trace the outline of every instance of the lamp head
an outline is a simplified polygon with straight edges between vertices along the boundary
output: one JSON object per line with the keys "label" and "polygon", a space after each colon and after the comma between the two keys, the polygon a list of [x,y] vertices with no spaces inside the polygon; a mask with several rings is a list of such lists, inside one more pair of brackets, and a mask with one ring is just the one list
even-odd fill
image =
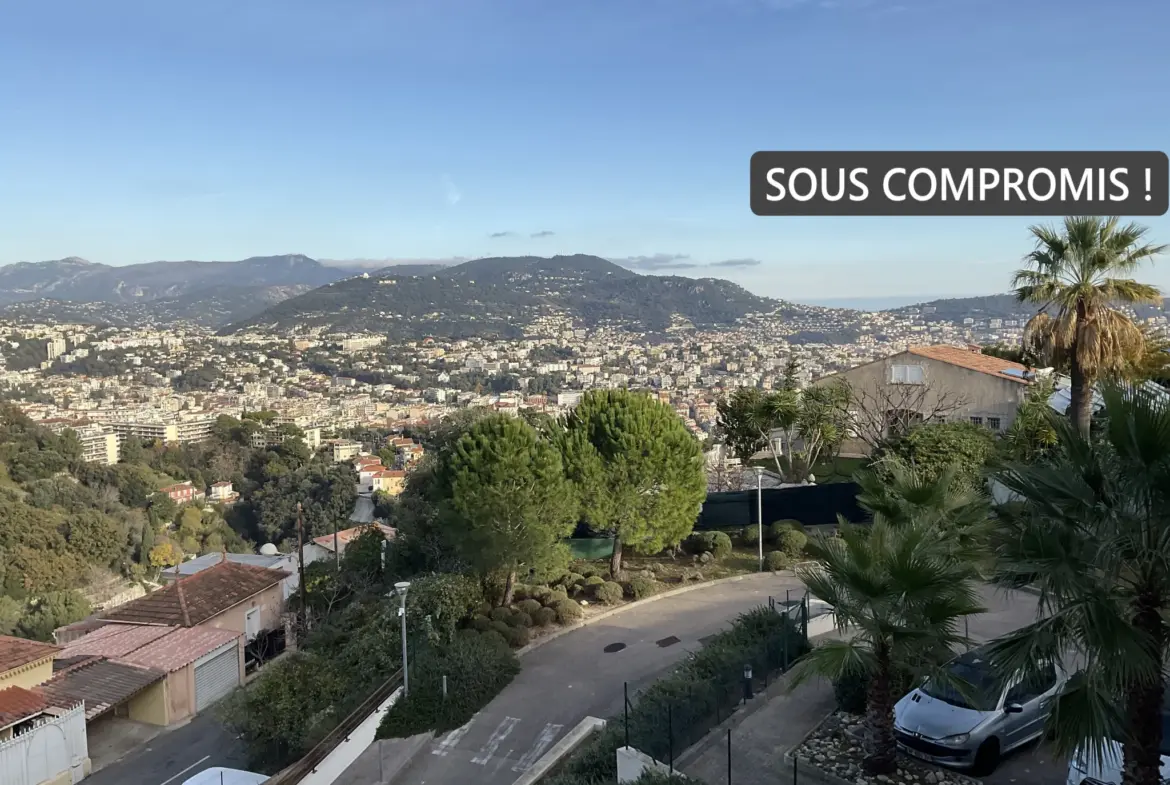
{"label": "lamp head", "polygon": [[410,585],[410,582],[405,581],[395,582],[394,587],[397,593],[401,594],[405,594],[408,589]]}

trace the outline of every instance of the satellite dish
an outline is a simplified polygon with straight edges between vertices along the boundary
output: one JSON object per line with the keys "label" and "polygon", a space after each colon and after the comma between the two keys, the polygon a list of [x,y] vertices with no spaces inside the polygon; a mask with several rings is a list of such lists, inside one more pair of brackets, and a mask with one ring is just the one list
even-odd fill
{"label": "satellite dish", "polygon": [[273,556],[278,555],[279,551],[276,545],[271,543],[266,543],[260,547],[260,555],[269,556]]}

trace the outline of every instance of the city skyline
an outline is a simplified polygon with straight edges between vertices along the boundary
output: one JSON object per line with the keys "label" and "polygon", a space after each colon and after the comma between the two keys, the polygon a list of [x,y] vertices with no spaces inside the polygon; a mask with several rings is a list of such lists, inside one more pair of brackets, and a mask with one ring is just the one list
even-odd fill
{"label": "city skyline", "polygon": [[[1,70],[37,76],[6,85],[13,121],[0,128],[0,229],[6,240],[0,263],[80,257],[112,265],[169,259],[233,259],[290,252],[326,259],[446,260],[490,256],[596,254],[642,272],[728,278],[761,295],[797,300],[978,295],[1005,290],[1028,245],[1028,219],[756,218],[748,208],[747,159],[760,149],[1158,149],[1169,117],[1158,76],[1169,64],[1158,37],[1170,11],[1153,1],[1125,3],[1133,13],[1104,14],[1092,3],[927,2],[923,0],[701,0],[546,7],[536,2],[294,2],[151,7],[120,0],[97,7],[59,0],[14,9],[0,35]],[[1093,97],[1094,109],[1069,122],[1069,86]],[[1166,290],[1170,272],[1154,266],[1137,276]],[[1144,220],[1156,240],[1170,235],[1166,216]],[[1056,39],[1062,46],[1037,48],[1034,41]]]}

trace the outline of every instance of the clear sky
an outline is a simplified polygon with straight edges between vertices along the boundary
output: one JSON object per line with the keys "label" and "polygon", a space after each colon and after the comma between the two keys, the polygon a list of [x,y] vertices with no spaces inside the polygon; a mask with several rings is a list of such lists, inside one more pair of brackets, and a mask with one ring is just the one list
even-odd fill
{"label": "clear sky", "polygon": [[[294,252],[321,258],[432,259],[494,255],[594,253],[643,269],[732,278],[758,293],[793,298],[1001,292],[1028,243],[1026,218],[757,218],[748,209],[748,159],[758,149],[1165,149],[1170,146],[1170,2],[1159,0],[351,0],[0,0],[0,263],[77,256],[112,264],[165,259],[230,259]],[[1142,278],[1170,290],[1170,258]],[[1157,239],[1170,243],[1170,218],[1146,219]]]}

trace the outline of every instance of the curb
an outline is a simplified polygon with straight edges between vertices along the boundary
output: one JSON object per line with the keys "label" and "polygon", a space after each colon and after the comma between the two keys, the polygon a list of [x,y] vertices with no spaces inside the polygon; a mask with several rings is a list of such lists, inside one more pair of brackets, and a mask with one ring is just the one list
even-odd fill
{"label": "curb", "polygon": [[534,650],[562,636],[628,610],[639,608],[657,601],[711,586],[769,577],[792,571],[783,571],[782,573],[764,572],[750,573],[691,584],[673,589],[605,611],[567,627],[563,627],[517,650],[514,655],[521,658]]}

